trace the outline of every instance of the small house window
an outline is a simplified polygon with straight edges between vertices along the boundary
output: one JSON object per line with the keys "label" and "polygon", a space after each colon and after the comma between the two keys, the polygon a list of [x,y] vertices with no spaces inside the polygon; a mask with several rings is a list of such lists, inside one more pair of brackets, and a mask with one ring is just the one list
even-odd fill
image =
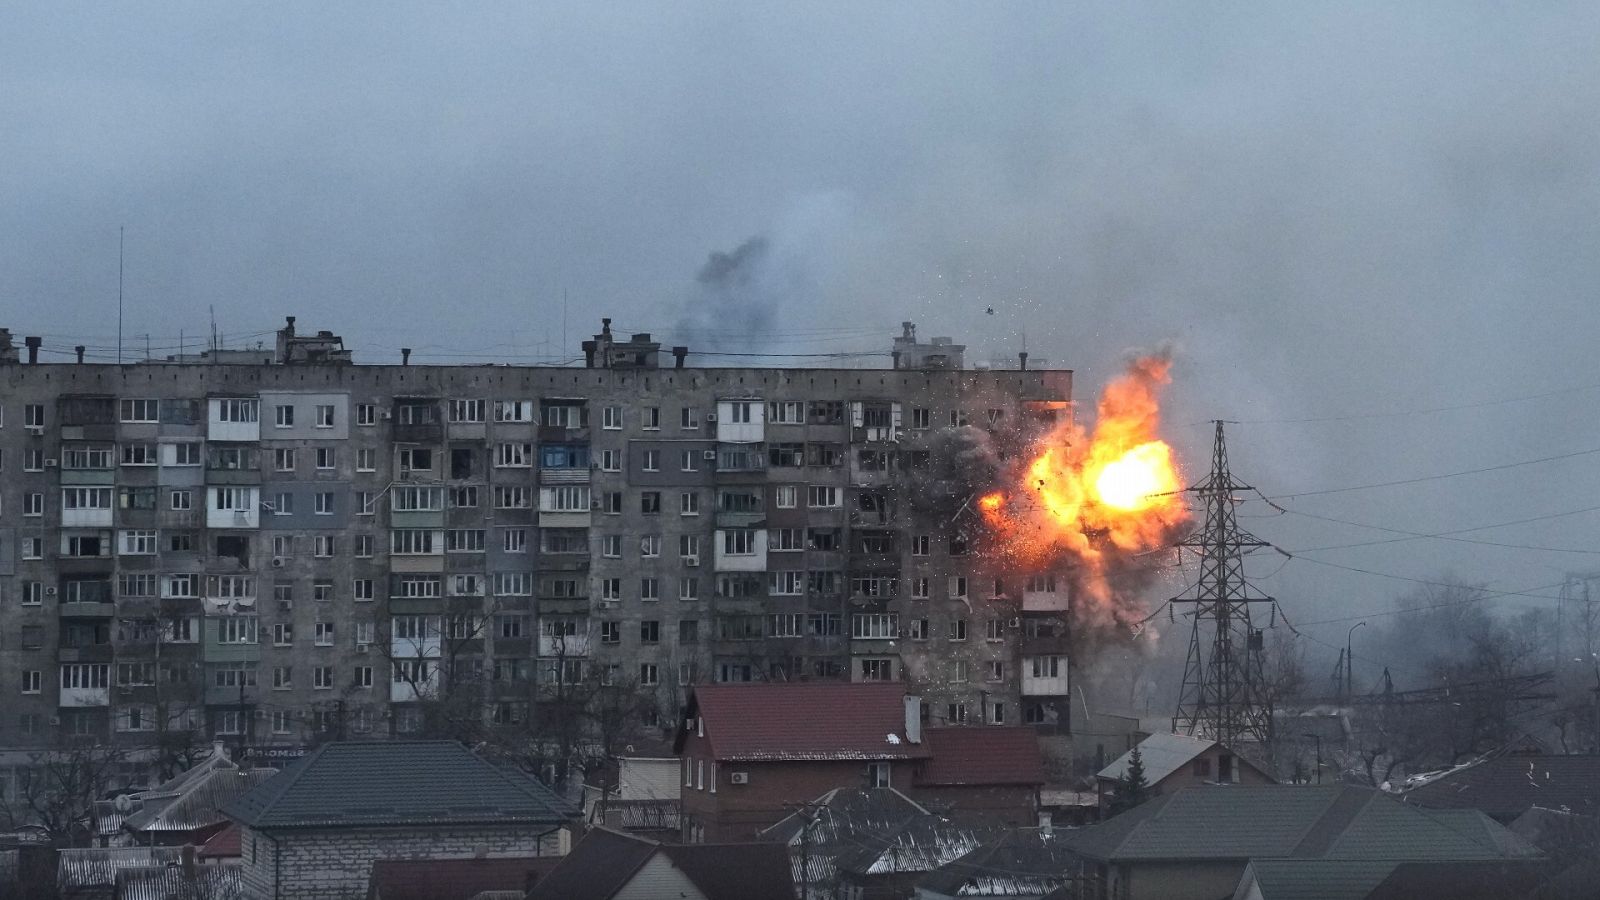
{"label": "small house window", "polygon": [[891,788],[891,771],[890,764],[886,762],[876,762],[868,764],[867,779],[868,786],[872,788]]}
{"label": "small house window", "polygon": [[1196,777],[1203,778],[1209,778],[1211,774],[1211,767],[1210,760],[1205,758],[1194,760],[1193,767],[1193,773]]}

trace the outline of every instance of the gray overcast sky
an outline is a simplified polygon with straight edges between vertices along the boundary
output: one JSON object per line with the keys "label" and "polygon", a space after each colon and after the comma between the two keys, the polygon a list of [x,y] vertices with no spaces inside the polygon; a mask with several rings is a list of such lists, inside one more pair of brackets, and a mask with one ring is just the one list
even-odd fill
{"label": "gray overcast sky", "polygon": [[[902,317],[970,342],[980,358],[1020,347],[1080,372],[1080,399],[1097,390],[1127,348],[1176,339],[1182,349],[1170,402],[1174,438],[1199,476],[1210,433],[1182,424],[1220,416],[1246,421],[1231,432],[1237,472],[1275,494],[1450,472],[1600,446],[1595,361],[1600,281],[1600,7],[1592,3],[1151,4],[693,4],[606,4],[5,4],[0,49],[0,321],[61,347],[112,342],[118,225],[127,226],[127,333],[162,347],[206,330],[209,304],[227,334],[264,333],[295,312],[304,327],[337,329],[370,362],[412,345],[421,361],[525,360],[559,353],[562,295],[570,294],[568,345],[608,313],[624,328],[674,335],[707,257],[762,234],[769,246],[747,292],[767,311],[758,335],[711,334],[723,349],[881,349]],[[1600,454],[1404,487],[1296,499],[1294,509],[1425,533],[1600,506]],[[1328,561],[1423,579],[1447,570],[1511,590],[1555,582],[1569,569],[1600,567],[1600,556],[1419,540],[1314,554]],[[1373,610],[1408,584],[1296,561],[1264,582],[1304,621]],[[1485,541],[1600,551],[1600,512],[1470,534]],[[1293,550],[1385,538],[1378,532],[1285,515],[1246,523]],[[1550,397],[1419,415],[1294,422],[1478,403],[1573,389]],[[1345,624],[1312,629],[1338,642]]]}

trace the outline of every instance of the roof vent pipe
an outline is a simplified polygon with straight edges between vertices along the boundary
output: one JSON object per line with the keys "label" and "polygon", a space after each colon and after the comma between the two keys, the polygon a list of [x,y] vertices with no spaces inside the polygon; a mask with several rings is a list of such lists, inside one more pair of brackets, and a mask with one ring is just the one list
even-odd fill
{"label": "roof vent pipe", "polygon": [[1029,354],[1025,351],[1021,351],[1019,354],[1019,362],[1021,370],[1026,371],[1028,367],[1027,365]]}
{"label": "roof vent pipe", "polygon": [[76,345],[74,349],[76,353],[76,359],[78,364],[82,364],[84,361],[84,357],[86,348],[85,345]]}
{"label": "roof vent pipe", "polygon": [[582,348],[585,359],[585,368],[594,368],[595,357],[597,346],[597,342],[593,340],[582,341]]}
{"label": "roof vent pipe", "polygon": [[37,364],[38,360],[38,353],[42,342],[42,338],[37,336],[26,336],[24,342],[28,351],[28,364]]}
{"label": "roof vent pipe", "polygon": [[402,366],[408,366],[410,357],[412,351],[411,348],[401,348],[402,360]]}
{"label": "roof vent pipe", "polygon": [[684,368],[686,356],[688,352],[688,346],[674,346],[671,351],[675,361],[674,367],[680,369]]}

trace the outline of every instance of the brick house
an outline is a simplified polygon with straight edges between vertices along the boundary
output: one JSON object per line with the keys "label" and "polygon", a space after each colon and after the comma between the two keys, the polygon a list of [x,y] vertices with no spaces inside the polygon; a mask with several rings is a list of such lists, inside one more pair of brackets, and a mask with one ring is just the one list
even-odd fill
{"label": "brick house", "polygon": [[562,828],[577,817],[577,810],[526,774],[491,763],[453,741],[328,742],[223,808],[240,827],[244,896],[253,900],[331,900],[365,895],[374,862],[383,859],[455,859],[559,855]]}
{"label": "brick house", "polygon": [[955,726],[926,728],[924,737],[931,756],[918,765],[908,795],[932,809],[956,809],[964,815],[981,814],[1015,828],[1037,825],[1040,790],[1045,781],[1043,759],[1036,732],[1028,727]]}
{"label": "brick house", "polygon": [[[1150,797],[1168,794],[1186,787],[1208,784],[1229,783],[1256,785],[1276,784],[1276,779],[1220,742],[1178,734],[1160,733],[1151,735],[1138,744]],[[1131,750],[1098,772],[1096,778],[1102,813],[1107,810],[1117,781],[1124,777],[1131,755]]]}
{"label": "brick house", "polygon": [[681,764],[684,838],[688,842],[748,840],[791,813],[795,807],[838,787],[911,787],[918,765],[930,756],[922,737],[921,701],[896,684],[808,682],[702,685],[692,691],[673,746]]}

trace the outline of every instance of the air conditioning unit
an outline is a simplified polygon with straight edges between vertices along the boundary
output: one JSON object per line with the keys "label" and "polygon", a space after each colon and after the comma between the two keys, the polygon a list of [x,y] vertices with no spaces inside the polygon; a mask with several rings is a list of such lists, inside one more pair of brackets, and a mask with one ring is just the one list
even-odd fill
{"label": "air conditioning unit", "polygon": [[56,468],[59,464],[57,458],[46,458],[44,461],[44,468]]}
{"label": "air conditioning unit", "polygon": [[355,652],[358,654],[368,654],[370,651],[370,644],[365,642],[358,642],[355,647]]}
{"label": "air conditioning unit", "polygon": [[392,420],[393,414],[391,410],[382,410],[379,414],[380,419],[386,421]]}
{"label": "air conditioning unit", "polygon": [[271,566],[275,568],[281,568],[285,563],[285,558],[280,556],[276,556],[272,558]]}
{"label": "air conditioning unit", "polygon": [[42,436],[44,432],[44,426],[40,425],[31,425],[29,426],[25,426],[25,429],[29,434],[37,436]]}
{"label": "air conditioning unit", "polygon": [[254,719],[261,720],[266,718],[266,710],[257,707],[254,711]]}
{"label": "air conditioning unit", "polygon": [[293,609],[293,601],[289,599],[278,600],[278,609],[281,611],[288,611]]}
{"label": "air conditioning unit", "polygon": [[597,497],[592,498],[591,509],[594,510],[598,510],[602,509],[602,500]]}
{"label": "air conditioning unit", "polygon": [[1020,617],[1015,617],[1010,620],[1010,628],[1017,628],[1021,626],[1021,621]]}
{"label": "air conditioning unit", "polygon": [[708,413],[705,418],[705,421],[709,424],[713,424],[718,421],[716,413]]}
{"label": "air conditioning unit", "polygon": [[58,590],[56,586],[46,586],[43,593],[47,596],[56,596]]}
{"label": "air conditioning unit", "polygon": [[52,716],[49,721],[50,725],[54,727],[58,727],[62,724],[62,720],[60,716]]}
{"label": "air conditioning unit", "polygon": [[714,450],[707,450],[703,451],[703,457],[705,460],[714,461],[717,457],[717,452]]}
{"label": "air conditioning unit", "polygon": [[690,567],[698,567],[700,564],[699,555],[688,555],[683,557],[683,565]]}
{"label": "air conditioning unit", "polygon": [[749,784],[749,772],[730,772],[730,783],[736,785],[745,785]]}

